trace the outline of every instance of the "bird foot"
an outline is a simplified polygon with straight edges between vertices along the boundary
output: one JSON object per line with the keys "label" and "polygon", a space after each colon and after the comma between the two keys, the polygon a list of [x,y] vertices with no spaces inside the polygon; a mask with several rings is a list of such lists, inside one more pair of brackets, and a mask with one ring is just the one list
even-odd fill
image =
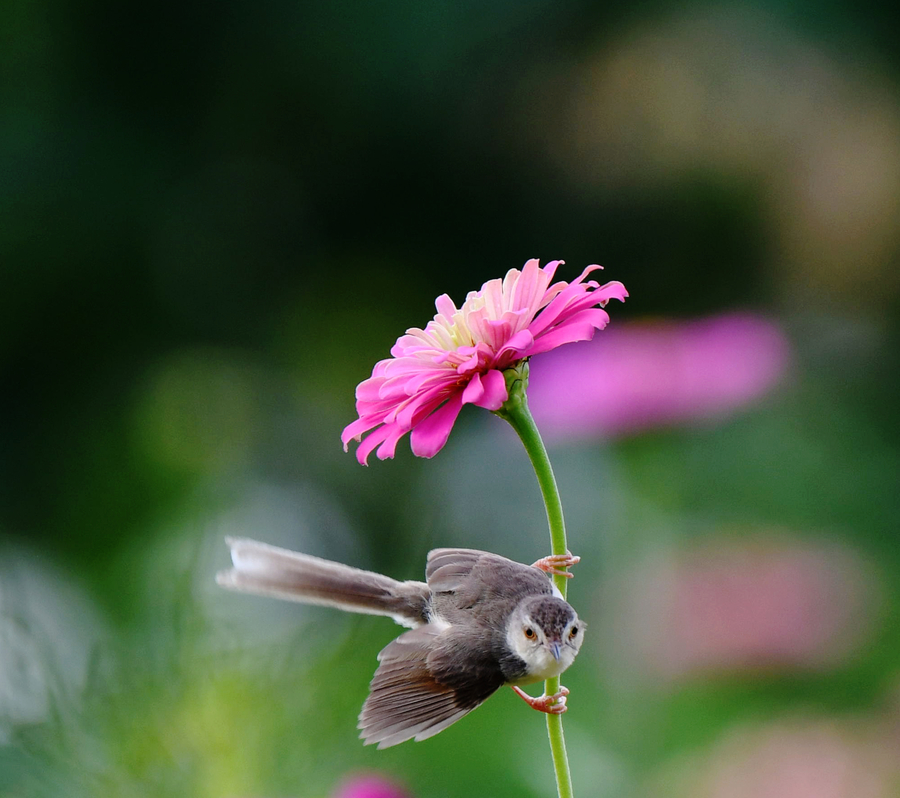
{"label": "bird foot", "polygon": [[547,573],[562,576],[568,578],[572,578],[573,574],[562,569],[575,565],[580,561],[580,557],[567,552],[565,555],[551,555],[538,560],[532,566]]}
{"label": "bird foot", "polygon": [[513,691],[534,709],[549,714],[559,715],[567,711],[566,701],[570,691],[563,686],[560,686],[560,691],[550,696],[545,694],[539,697],[532,697],[516,686],[512,686]]}

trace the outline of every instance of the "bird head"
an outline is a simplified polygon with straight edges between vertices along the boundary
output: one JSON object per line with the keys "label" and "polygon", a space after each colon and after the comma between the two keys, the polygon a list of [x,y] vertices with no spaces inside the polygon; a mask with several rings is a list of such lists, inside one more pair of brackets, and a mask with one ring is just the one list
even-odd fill
{"label": "bird head", "polygon": [[544,680],[559,675],[571,665],[583,642],[585,625],[578,617],[574,609],[563,599],[548,595],[525,598],[511,614],[507,627],[507,641],[511,650],[525,663],[526,675],[518,683],[525,684]]}

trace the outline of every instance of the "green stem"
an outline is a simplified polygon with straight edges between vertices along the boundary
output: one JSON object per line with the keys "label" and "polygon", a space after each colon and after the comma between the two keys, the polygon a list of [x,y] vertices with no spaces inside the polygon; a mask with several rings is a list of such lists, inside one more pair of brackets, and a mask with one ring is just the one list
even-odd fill
{"label": "green stem", "polygon": [[[527,404],[528,362],[524,361],[516,367],[505,372],[509,398],[497,414],[508,421],[521,439],[535,471],[545,504],[551,540],[551,555],[567,554],[566,531],[561,501],[556,481],[545,446]],[[563,730],[561,715],[547,714],[548,733],[556,778],[559,798],[570,798],[574,796]],[[545,695],[552,695],[560,691],[560,676],[545,681]],[[565,599],[567,577],[553,576],[555,584]]]}

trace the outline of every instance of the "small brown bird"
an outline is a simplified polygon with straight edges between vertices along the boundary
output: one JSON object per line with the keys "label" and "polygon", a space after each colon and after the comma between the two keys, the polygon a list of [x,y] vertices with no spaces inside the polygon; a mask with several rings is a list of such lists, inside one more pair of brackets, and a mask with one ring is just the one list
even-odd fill
{"label": "small brown bird", "polygon": [[509,684],[531,707],[554,715],[566,711],[567,688],[554,695],[532,698],[518,687],[556,677],[571,665],[583,642],[585,625],[551,582],[549,574],[572,575],[564,570],[581,559],[570,554],[546,557],[529,566],[486,552],[468,549],[435,549],[428,554],[424,581],[398,581],[382,575],[243,538],[228,538],[234,567],[217,574],[217,582],[227,588],[313,604],[332,606],[347,611],[387,616],[410,629],[386,646],[378,656],[379,663],[357,724],[365,743],[388,747],[411,739],[422,740],[437,734],[480,705],[499,688]]}

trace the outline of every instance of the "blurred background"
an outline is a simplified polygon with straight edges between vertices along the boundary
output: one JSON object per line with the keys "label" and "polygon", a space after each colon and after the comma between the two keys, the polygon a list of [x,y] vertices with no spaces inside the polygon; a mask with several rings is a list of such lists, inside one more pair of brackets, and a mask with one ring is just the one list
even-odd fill
{"label": "blurred background", "polygon": [[0,797],[119,796],[433,798],[553,795],[544,721],[507,690],[435,739],[381,751],[361,746],[354,726],[380,649],[400,631],[388,621],[223,592],[213,578],[227,563],[224,535],[245,535],[405,578],[420,578],[429,548],[474,545],[529,563],[549,551],[537,485],[514,433],[493,415],[470,407],[435,460],[416,460],[402,443],[396,460],[363,467],[340,449],[340,430],[355,418],[353,390],[408,326],[425,326],[441,292],[456,299],[532,257],[567,260],[557,277],[570,280],[595,261],[631,291],[606,332],[532,362],[532,406],[550,445],[579,567],[569,597],[589,625],[588,642],[564,682],[572,691],[565,725],[577,795],[622,798],[876,798],[900,794],[900,427],[900,68],[891,4],[872,2],[617,5],[585,2],[202,3],[7,2],[0,12],[0,380]]}

